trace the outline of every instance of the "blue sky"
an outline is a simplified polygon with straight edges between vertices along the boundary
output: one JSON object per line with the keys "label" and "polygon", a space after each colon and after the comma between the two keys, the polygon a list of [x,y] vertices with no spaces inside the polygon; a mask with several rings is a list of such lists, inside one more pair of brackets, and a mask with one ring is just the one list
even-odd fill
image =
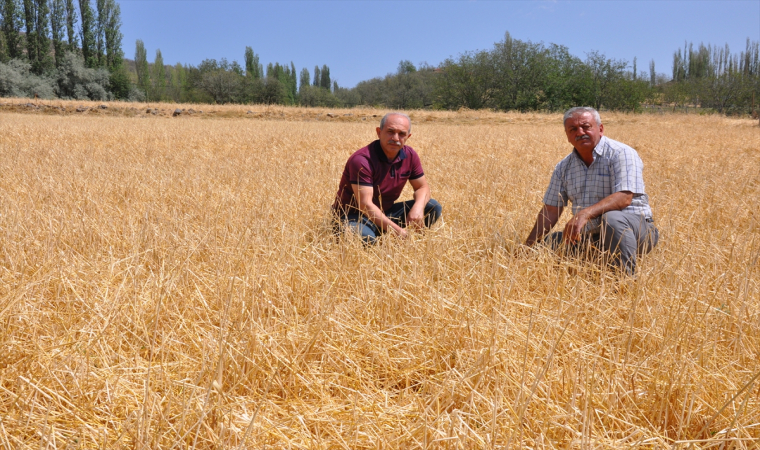
{"label": "blue sky", "polygon": [[305,66],[312,72],[315,65],[328,64],[332,76],[341,86],[352,87],[360,81],[394,72],[401,60],[437,65],[445,59],[467,51],[489,49],[508,32],[516,39],[564,45],[573,54],[582,58],[590,51],[600,51],[608,57],[631,62],[638,57],[638,70],[648,70],[649,61],[654,59],[657,72],[671,74],[672,54],[686,42],[728,45],[733,52],[743,51],[747,38],[760,42],[760,0],[650,1],[646,0],[548,1],[541,0],[523,1],[349,1],[151,0],[117,0],[122,10],[123,47],[128,58],[134,58],[135,40],[143,39],[151,62],[157,49],[161,50],[165,63],[197,64],[207,58],[237,60],[242,64],[245,46],[251,46],[265,66],[269,62],[294,63],[298,72]]}

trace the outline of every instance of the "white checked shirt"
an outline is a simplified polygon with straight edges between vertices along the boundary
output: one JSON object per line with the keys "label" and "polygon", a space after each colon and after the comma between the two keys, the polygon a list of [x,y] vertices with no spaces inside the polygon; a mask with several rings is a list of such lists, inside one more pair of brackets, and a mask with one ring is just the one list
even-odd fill
{"label": "white checked shirt", "polygon": [[[547,205],[557,207],[566,207],[569,200],[572,204],[572,212],[574,216],[581,210],[597,203],[607,196],[620,191],[631,191],[634,195],[631,205],[621,210],[623,212],[643,215],[646,219],[651,219],[652,215],[645,189],[642,173],[643,163],[634,149],[620,142],[602,136],[599,142],[592,152],[593,162],[588,168],[575,150],[556,165],[551,178],[550,184],[544,196],[543,202]],[[592,233],[598,230],[601,220],[601,216],[586,223],[585,233]]]}

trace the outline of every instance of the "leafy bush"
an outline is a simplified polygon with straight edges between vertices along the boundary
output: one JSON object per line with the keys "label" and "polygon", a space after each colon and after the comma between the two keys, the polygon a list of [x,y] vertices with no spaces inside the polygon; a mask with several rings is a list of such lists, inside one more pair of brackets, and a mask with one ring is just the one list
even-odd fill
{"label": "leafy bush", "polygon": [[77,54],[68,52],[64,56],[63,61],[58,70],[58,93],[59,97],[64,99],[91,100],[112,100],[114,95],[109,92],[109,72],[105,69],[90,69],[85,67],[83,58]]}
{"label": "leafy bush", "polygon": [[5,97],[27,97],[32,98],[36,96],[47,99],[55,97],[54,80],[44,76],[38,76],[31,73],[31,64],[20,60],[11,60],[7,63],[0,63],[0,96]]}

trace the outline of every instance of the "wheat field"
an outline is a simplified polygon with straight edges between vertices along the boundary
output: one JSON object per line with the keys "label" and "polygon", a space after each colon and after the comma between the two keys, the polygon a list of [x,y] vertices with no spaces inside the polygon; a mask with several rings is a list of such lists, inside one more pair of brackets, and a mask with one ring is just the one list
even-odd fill
{"label": "wheat field", "polygon": [[[520,249],[536,217],[552,168],[569,150],[558,114],[411,111],[414,135],[407,142],[419,152],[433,195],[443,206],[443,222],[402,242],[389,236],[369,250],[351,236],[332,236],[329,210],[347,156],[373,139],[381,110],[328,110],[254,106],[204,106],[204,115],[146,115],[146,105],[66,113],[81,103],[49,102],[60,107],[48,113],[5,108],[0,122],[0,449],[286,448],[291,449],[689,448],[758,449],[760,436],[760,131],[755,121],[714,116],[602,114],[606,135],[635,147],[644,161],[646,184],[661,237],[659,246],[640,261],[638,278],[626,281],[594,262],[561,259],[545,249]],[[153,105],[169,111],[194,105]]]}

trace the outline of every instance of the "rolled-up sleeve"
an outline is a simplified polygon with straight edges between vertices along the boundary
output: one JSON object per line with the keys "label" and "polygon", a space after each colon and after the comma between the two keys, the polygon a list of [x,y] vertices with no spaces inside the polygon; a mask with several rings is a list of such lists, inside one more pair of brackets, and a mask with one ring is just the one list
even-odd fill
{"label": "rolled-up sleeve", "polygon": [[556,165],[551,177],[549,185],[543,199],[543,203],[549,206],[558,207],[565,207],[568,203],[568,199],[567,190],[564,185],[562,178],[562,161]]}
{"label": "rolled-up sleeve", "polygon": [[625,151],[619,148],[616,153],[616,157],[611,158],[611,171],[615,178],[612,187],[613,192],[627,191],[636,194],[645,194],[643,175],[643,163],[635,151]]}

